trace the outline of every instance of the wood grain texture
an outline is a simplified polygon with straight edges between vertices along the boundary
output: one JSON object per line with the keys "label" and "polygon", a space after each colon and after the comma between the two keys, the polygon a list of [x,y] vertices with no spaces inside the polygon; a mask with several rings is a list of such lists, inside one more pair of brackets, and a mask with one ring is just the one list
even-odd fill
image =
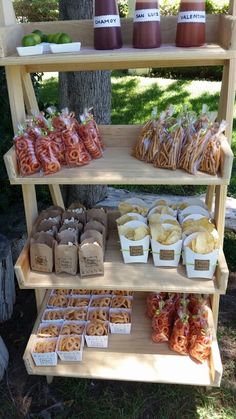
{"label": "wood grain texture", "polygon": [[156,344],[151,341],[151,323],[145,314],[145,295],[136,293],[134,297],[133,320],[132,330],[130,335],[109,335],[109,347],[106,349],[84,348],[83,357],[83,361],[79,363],[69,363],[59,362],[56,367],[36,367],[30,354],[34,344],[35,337],[42,313],[45,307],[46,301],[43,305],[28,343],[24,356],[25,364],[29,374],[75,377],[99,379],[110,379],[134,381],[203,385],[219,386],[222,374],[222,365],[220,359],[218,346],[212,322],[212,315],[209,313],[211,327],[213,334],[213,341],[211,359],[202,365],[197,364],[187,356],[181,356],[169,350],[168,345],[164,343],[160,344]]}
{"label": "wood grain texture", "polygon": [[53,175],[45,176],[38,174],[26,177],[14,176],[17,171],[15,153],[13,149],[7,153],[5,157],[9,178],[12,184],[62,184],[146,184],[185,184],[208,185],[229,184],[233,155],[232,150],[227,142],[223,143],[221,159],[222,163],[221,174],[214,176],[199,172],[195,176],[181,170],[171,171],[163,169],[158,169],[149,164],[140,161],[132,156],[132,147],[136,143],[140,130],[140,126],[110,126],[100,126],[101,133],[106,147],[104,153],[104,157],[98,160],[94,160],[88,165],[78,168],[64,168],[59,172]]}
{"label": "wood grain texture", "polygon": [[79,275],[75,276],[63,274],[57,275],[55,273],[49,274],[38,273],[30,271],[29,254],[29,241],[25,246],[18,259],[15,266],[15,270],[18,281],[21,288],[68,288],[119,289],[123,289],[139,291],[157,291],[203,293],[225,293],[227,285],[228,271],[224,255],[220,250],[219,264],[216,270],[216,275],[213,280],[201,279],[190,279],[186,277],[185,267],[181,266],[177,269],[173,268],[155,268],[150,254],[148,264],[124,264],[120,248],[119,240],[114,220],[118,217],[118,212],[109,212],[109,237],[106,248],[104,268],[105,272],[104,276],[81,278]]}

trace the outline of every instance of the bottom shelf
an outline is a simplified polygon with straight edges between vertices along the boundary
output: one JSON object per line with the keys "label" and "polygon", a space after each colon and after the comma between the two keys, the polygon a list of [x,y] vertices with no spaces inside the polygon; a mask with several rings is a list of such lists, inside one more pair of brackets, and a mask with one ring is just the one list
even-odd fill
{"label": "bottom shelf", "polygon": [[176,354],[168,348],[167,344],[156,344],[152,342],[150,338],[151,332],[151,323],[145,314],[145,294],[135,293],[134,301],[132,330],[130,335],[109,335],[109,348],[103,349],[89,348],[85,347],[83,354],[83,361],[77,363],[59,362],[57,366],[53,367],[36,367],[31,356],[31,349],[40,320],[41,316],[46,304],[46,298],[43,304],[31,336],[24,354],[24,360],[28,373],[32,375],[58,376],[103,379],[181,384],[211,386],[219,386],[221,381],[222,373],[222,365],[218,346],[216,338],[214,333],[212,349],[212,353],[209,361],[201,365],[195,362],[187,356],[183,356]]}

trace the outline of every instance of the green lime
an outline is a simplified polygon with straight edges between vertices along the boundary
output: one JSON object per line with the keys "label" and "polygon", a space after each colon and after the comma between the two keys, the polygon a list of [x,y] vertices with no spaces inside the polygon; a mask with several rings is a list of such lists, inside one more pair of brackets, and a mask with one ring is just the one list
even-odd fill
{"label": "green lime", "polygon": [[67,34],[66,33],[62,33],[60,37],[59,38],[57,43],[60,44],[71,43],[72,41],[71,37]]}
{"label": "green lime", "polygon": [[22,41],[22,46],[25,47],[31,46],[35,46],[37,43],[33,34],[28,34],[23,37],[21,43]]}
{"label": "green lime", "polygon": [[41,36],[40,35],[36,33],[32,33],[33,38],[34,37],[36,44],[40,44],[41,42]]}
{"label": "green lime", "polygon": [[41,39],[42,42],[43,35],[44,35],[42,31],[38,29],[35,30],[31,33],[39,35]]}
{"label": "green lime", "polygon": [[49,43],[53,43],[53,38],[54,34],[48,34],[47,37],[47,39]]}
{"label": "green lime", "polygon": [[60,36],[61,38],[62,33],[56,33],[52,35],[52,42],[57,44],[59,40]]}
{"label": "green lime", "polygon": [[48,36],[45,34],[43,34],[41,38],[42,40],[42,42],[48,42]]}

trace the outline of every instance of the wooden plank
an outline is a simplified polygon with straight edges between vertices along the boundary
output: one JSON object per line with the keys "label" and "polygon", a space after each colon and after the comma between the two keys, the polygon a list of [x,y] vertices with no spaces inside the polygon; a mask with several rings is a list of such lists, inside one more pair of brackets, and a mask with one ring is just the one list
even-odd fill
{"label": "wooden plank", "polygon": [[[38,318],[26,349],[24,356],[24,360],[29,374],[63,376],[74,377],[112,379],[134,381],[154,382],[219,386],[222,373],[222,366],[221,362],[215,365],[219,353],[216,339],[213,329],[214,341],[212,352],[211,361],[200,365],[191,360],[188,356],[180,356],[174,352],[170,351],[167,344],[156,344],[151,341],[151,321],[145,315],[145,295],[135,294],[134,298],[133,319],[133,323],[132,330],[130,335],[109,335],[109,348],[105,349],[85,348],[83,355],[83,361],[79,363],[64,363],[60,362],[56,367],[35,367],[31,355],[31,351],[40,319],[41,314],[45,306],[44,305]],[[215,376],[215,380],[211,376]]]}
{"label": "wooden plank", "polygon": [[226,134],[230,144],[232,139],[233,119],[235,102],[235,89],[234,87],[236,83],[236,59],[232,59],[227,62],[224,67],[220,99],[218,116],[219,120],[225,119],[227,121]]}
{"label": "wooden plank", "polygon": [[33,86],[30,74],[26,72],[24,65],[21,69],[21,73],[23,89],[24,99],[27,111],[28,114],[31,115],[37,113],[39,113],[39,109],[38,105]]}
{"label": "wooden plank", "polygon": [[[153,166],[140,161],[131,156],[132,150],[127,147],[107,147],[104,153],[104,157],[98,160],[94,160],[88,165],[78,168],[63,168],[57,173],[51,175],[45,176],[38,174],[26,177],[14,176],[17,171],[15,153],[13,148],[8,152],[5,158],[5,162],[8,166],[8,172],[11,176],[9,179],[12,184],[62,184],[141,184],[150,184],[154,185],[163,184],[181,184],[210,185],[229,184],[230,178],[226,177],[221,177],[220,175],[212,176],[202,172],[198,172],[197,175],[192,175],[179,169],[175,171],[154,168]],[[221,170],[225,176],[229,173],[230,168]]]}
{"label": "wooden plank", "polygon": [[0,26],[7,26],[16,24],[16,18],[13,6],[12,0],[0,0]]}
{"label": "wooden plank", "polygon": [[208,186],[206,196],[205,202],[210,212],[212,211],[213,202],[215,193],[215,186]]}
{"label": "wooden plank", "polygon": [[223,48],[228,49],[226,50],[231,49],[235,50],[236,46],[236,22],[235,18],[231,16],[221,15],[220,14],[219,27],[219,43]]}
{"label": "wooden plank", "polygon": [[13,127],[15,134],[17,133],[18,129],[18,124],[24,122],[26,117],[25,110],[23,91],[21,76],[21,66],[15,66],[13,67],[7,67],[5,71],[6,71],[6,75],[10,105]]}
{"label": "wooden plank", "polygon": [[225,221],[225,204],[227,196],[227,186],[221,186],[216,186],[216,190],[215,209],[215,221],[218,232],[220,237],[220,241],[223,246],[224,235]]}
{"label": "wooden plank", "polygon": [[229,14],[234,15],[232,16],[236,17],[236,1],[234,0],[230,0],[229,5]]}
{"label": "wooden plank", "polygon": [[59,185],[49,185],[49,188],[53,203],[53,205],[56,205],[62,207],[64,210],[65,208],[65,206],[61,191]]}
{"label": "wooden plank", "polygon": [[225,63],[225,60],[236,57],[236,52],[233,50],[226,50],[216,44],[208,44],[199,48],[178,48],[170,44],[165,44],[161,47],[156,49],[143,50],[135,49],[125,45],[121,50],[107,51],[98,51],[88,47],[83,47],[80,52],[71,54],[46,54],[35,56],[20,57],[15,54],[9,57],[0,59],[0,65],[10,66],[21,65],[27,65],[27,72],[42,71],[50,71],[53,69],[59,71],[66,71],[83,70],[108,69],[153,67],[188,66],[199,65],[203,66],[210,65],[221,65]]}
{"label": "wooden plank", "polygon": [[20,42],[23,36],[23,30],[22,26],[18,25],[11,25],[13,26],[4,27],[0,27],[0,58],[6,57],[16,53],[16,47],[20,45]]}
{"label": "wooden plank", "polygon": [[33,225],[36,219],[38,214],[37,201],[36,196],[35,187],[36,186],[28,184],[24,184],[26,185],[22,185],[22,189],[23,195],[24,204],[26,219],[28,235],[30,235],[32,230]]}
{"label": "wooden plank", "polygon": [[213,280],[201,279],[190,279],[186,277],[185,267],[181,266],[177,269],[169,268],[157,268],[153,266],[151,255],[147,264],[124,264],[120,249],[119,241],[114,219],[118,216],[118,212],[109,212],[109,237],[106,248],[104,269],[105,267],[105,272],[104,276],[82,278],[78,275],[74,276],[64,274],[56,275],[55,273],[49,274],[38,273],[30,271],[29,254],[29,241],[25,246],[18,259],[15,266],[15,272],[21,288],[62,288],[115,289],[123,289],[139,291],[158,291],[202,293],[224,293],[227,285],[228,272],[226,263],[222,250],[220,253],[219,263],[216,272],[216,276]]}

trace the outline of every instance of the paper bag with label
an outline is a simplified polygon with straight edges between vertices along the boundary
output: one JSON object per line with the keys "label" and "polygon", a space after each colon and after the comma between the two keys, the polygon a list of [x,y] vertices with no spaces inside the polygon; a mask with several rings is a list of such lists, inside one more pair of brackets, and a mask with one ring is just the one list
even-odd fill
{"label": "paper bag with label", "polygon": [[103,246],[103,238],[102,234],[95,230],[86,230],[81,236],[81,244],[84,240],[92,238],[95,241],[99,243],[102,248]]}
{"label": "paper bag with label", "polygon": [[54,261],[54,248],[55,242],[54,238],[46,233],[42,232],[43,233],[36,233],[30,241],[30,264],[32,270],[41,272],[50,273],[53,271]]}
{"label": "paper bag with label", "polygon": [[[79,259],[80,273],[81,277],[97,275],[104,275],[104,256],[103,247],[101,244],[101,238],[99,243],[96,239],[91,237],[82,241],[79,247]],[[101,233],[95,232],[99,234]]]}
{"label": "paper bag with label", "polygon": [[62,223],[65,224],[69,222],[73,222],[75,221],[80,222],[83,224],[87,223],[86,222],[86,214],[85,212],[77,213],[79,212],[74,212],[72,211],[68,210],[64,212],[62,218]]}
{"label": "paper bag with label", "polygon": [[67,273],[72,275],[76,275],[78,267],[78,258],[77,254],[78,250],[78,231],[73,231],[65,230],[60,232],[57,237],[58,243],[55,244],[55,270],[57,274],[62,273]]}
{"label": "paper bag with label", "polygon": [[91,230],[95,230],[102,234],[103,238],[103,243],[105,247],[106,239],[106,229],[104,225],[100,222],[95,220],[92,220],[87,223],[84,228],[84,231]]}
{"label": "paper bag with label", "polygon": [[103,208],[93,208],[89,210],[88,209],[86,214],[87,220],[87,222],[93,221],[97,221],[104,225],[104,226],[106,230],[106,236],[107,238],[108,230],[108,218],[107,214]]}
{"label": "paper bag with label", "polygon": [[34,225],[32,232],[34,236],[34,234],[43,232],[54,237],[57,233],[58,232],[58,228],[56,224],[52,221],[44,220],[42,220],[40,221]]}

